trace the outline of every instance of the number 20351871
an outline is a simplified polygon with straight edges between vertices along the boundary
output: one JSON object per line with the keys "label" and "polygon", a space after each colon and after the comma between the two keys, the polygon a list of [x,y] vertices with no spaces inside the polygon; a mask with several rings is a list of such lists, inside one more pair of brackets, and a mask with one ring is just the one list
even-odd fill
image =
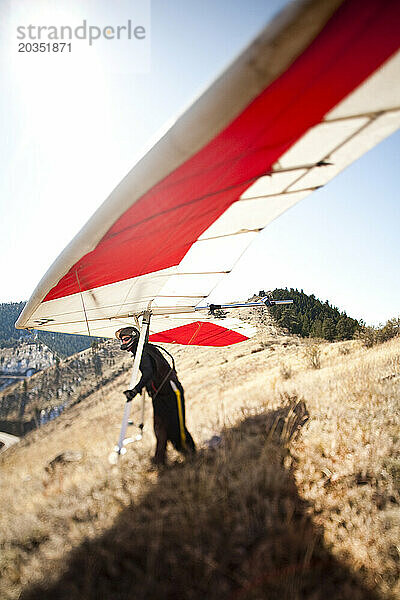
{"label": "number 20351871", "polygon": [[38,43],[22,42],[18,44],[18,52],[27,52],[31,53],[46,52],[55,52],[53,53],[62,52],[72,52],[72,43],[62,43],[58,42]]}

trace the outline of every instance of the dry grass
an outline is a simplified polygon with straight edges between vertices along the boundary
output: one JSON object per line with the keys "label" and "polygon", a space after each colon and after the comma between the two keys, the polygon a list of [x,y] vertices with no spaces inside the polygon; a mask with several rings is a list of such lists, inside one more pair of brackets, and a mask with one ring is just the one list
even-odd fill
{"label": "dry grass", "polygon": [[[118,436],[127,373],[24,440],[0,456],[2,483],[0,492],[1,570],[0,597],[5,600],[24,598],[112,599],[145,598],[299,598],[400,598],[399,576],[400,538],[400,453],[399,449],[400,343],[397,339],[366,351],[357,341],[320,345],[320,369],[309,367],[303,341],[271,331],[251,341],[227,349],[175,349],[176,360],[187,395],[188,428],[203,448],[194,462],[182,463],[177,454],[171,454],[173,467],[158,475],[148,469],[154,443],[148,406],[143,442],[130,446],[126,456],[115,469],[108,466],[107,457]],[[286,424],[298,422],[287,404],[291,398],[304,399],[310,417],[300,436],[290,442],[291,428]],[[58,453],[68,450],[81,453],[82,459],[64,465],[53,479],[45,467]],[[207,452],[204,441],[223,431],[223,446]]]}
{"label": "dry grass", "polygon": [[319,369],[321,366],[321,351],[320,344],[310,340],[305,347],[305,357],[310,367],[314,369]]}

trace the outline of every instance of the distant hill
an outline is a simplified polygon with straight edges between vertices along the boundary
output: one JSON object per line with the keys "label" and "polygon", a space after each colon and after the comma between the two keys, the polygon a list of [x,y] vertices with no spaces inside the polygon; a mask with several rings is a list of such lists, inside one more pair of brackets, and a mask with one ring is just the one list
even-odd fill
{"label": "distant hill", "polygon": [[[21,341],[32,341],[32,335],[28,332],[24,330],[15,330],[15,322],[25,306],[26,302],[15,302],[13,303],[0,303],[0,348],[16,348]],[[41,342],[47,345],[53,350],[62,356],[66,357],[86,349],[90,347],[94,338],[87,336],[65,334],[46,332],[39,332],[35,341],[39,346]]]}
{"label": "distant hill", "polygon": [[67,407],[80,402],[96,389],[118,376],[125,369],[125,363],[130,366],[132,362],[131,358],[120,351],[117,340],[107,340],[87,350],[61,360],[44,347],[40,350],[33,344],[20,343],[17,349],[3,350],[3,356],[9,355],[4,362],[0,356],[0,370],[8,367],[9,372],[16,361],[23,364],[22,370],[28,365],[35,366],[38,372],[20,381],[10,380],[7,387],[0,391],[0,431],[20,435],[55,418]]}
{"label": "distant hill", "polygon": [[[307,295],[301,290],[284,288],[286,289],[275,289],[272,294],[274,299],[293,299],[293,304],[288,306],[275,306],[270,309],[271,313],[277,324],[285,329],[290,333],[306,337],[311,337],[325,339],[329,341],[340,341],[352,339],[356,331],[361,328],[361,324],[355,319],[348,317],[346,313],[333,306],[327,301],[323,302],[313,295]],[[266,295],[263,291],[259,295]]]}

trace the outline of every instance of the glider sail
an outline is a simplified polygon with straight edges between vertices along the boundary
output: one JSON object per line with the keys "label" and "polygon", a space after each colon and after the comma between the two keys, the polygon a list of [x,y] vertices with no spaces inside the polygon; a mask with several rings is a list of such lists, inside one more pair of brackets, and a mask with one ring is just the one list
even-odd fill
{"label": "glider sail", "polygon": [[400,126],[400,3],[396,0],[305,0],[290,4],[176,122],[138,162],[45,274],[18,320],[15,327],[109,337],[121,326],[134,324],[145,310],[151,310],[150,340],[199,345],[227,345],[251,337],[255,331],[243,322],[206,316],[195,310],[230,271],[260,230],[300,200],[323,185]]}

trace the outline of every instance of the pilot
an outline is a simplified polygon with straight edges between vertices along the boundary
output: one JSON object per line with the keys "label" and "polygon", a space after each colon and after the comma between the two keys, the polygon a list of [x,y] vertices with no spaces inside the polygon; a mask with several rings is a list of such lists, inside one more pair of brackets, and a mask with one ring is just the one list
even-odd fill
{"label": "pilot", "polygon": [[[184,454],[193,454],[196,450],[194,441],[185,424],[185,414],[184,391],[178,379],[172,356],[167,353],[172,359],[173,363],[172,368],[157,346],[147,342],[144,346],[140,366],[141,376],[140,380],[133,389],[124,392],[128,402],[132,401],[135,396],[141,393],[144,386],[152,399],[154,423],[154,432],[157,440],[156,449],[152,462],[157,465],[165,465],[167,441],[172,443],[176,450]],[[120,349],[136,354],[139,338],[139,331],[133,327],[126,327],[117,331],[115,335],[122,343]]]}

